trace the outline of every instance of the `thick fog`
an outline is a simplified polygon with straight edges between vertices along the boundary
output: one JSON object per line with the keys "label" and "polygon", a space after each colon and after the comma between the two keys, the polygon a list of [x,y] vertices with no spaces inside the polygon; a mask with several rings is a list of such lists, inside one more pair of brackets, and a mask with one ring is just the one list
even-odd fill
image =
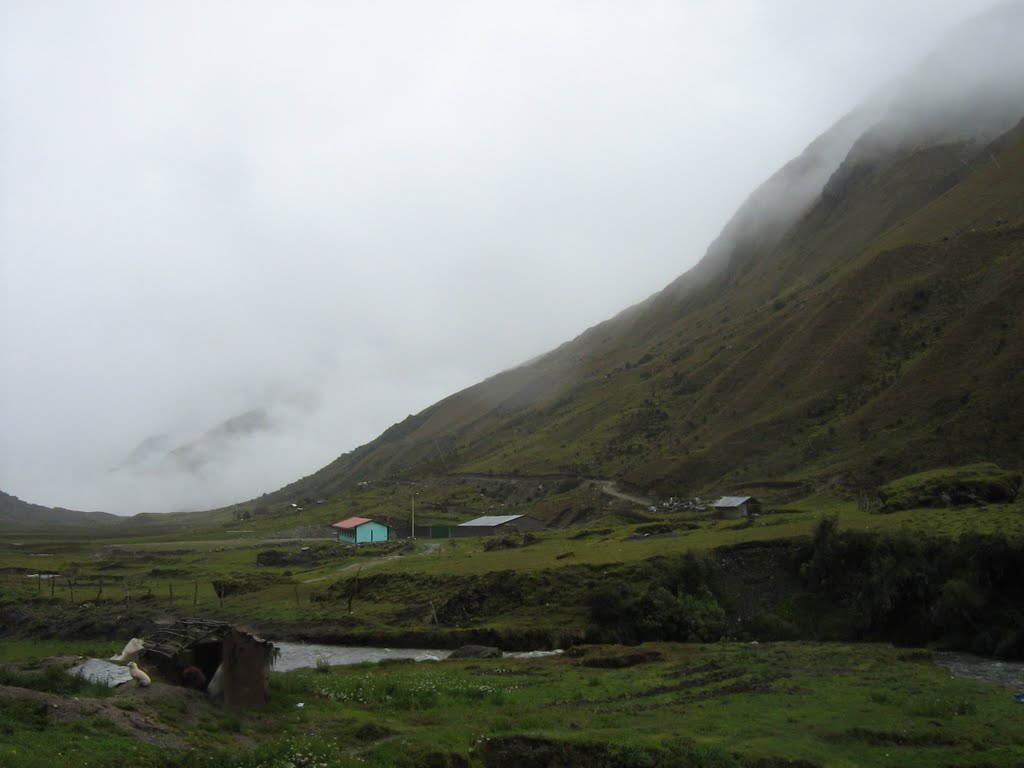
{"label": "thick fog", "polygon": [[124,513],[209,507],[256,496],[311,472],[442,397],[544,351],[663,287],[693,264],[748,193],[846,112],[916,65],[949,30],[990,5],[982,0],[879,0],[839,4],[792,0],[734,0],[718,3],[622,2],[76,2],[4,1],[0,12],[0,488],[35,503]]}

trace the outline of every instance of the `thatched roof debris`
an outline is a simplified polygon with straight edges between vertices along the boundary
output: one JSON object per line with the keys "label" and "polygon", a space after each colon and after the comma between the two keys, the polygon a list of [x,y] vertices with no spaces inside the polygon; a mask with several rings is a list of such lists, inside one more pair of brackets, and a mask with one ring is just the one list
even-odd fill
{"label": "thatched roof debris", "polygon": [[196,679],[218,682],[215,690],[212,682],[206,691],[212,695],[223,694],[224,702],[232,706],[246,706],[266,702],[269,671],[278,652],[272,643],[242,630],[229,623],[203,619],[181,619],[169,626],[161,629],[145,639],[144,657],[169,680],[194,687]]}
{"label": "thatched roof debris", "polygon": [[181,652],[203,643],[223,641],[224,637],[231,631],[234,625],[224,622],[200,619],[191,619],[185,618],[159,630],[145,639],[145,650],[147,655],[154,655],[169,659],[176,658]]}

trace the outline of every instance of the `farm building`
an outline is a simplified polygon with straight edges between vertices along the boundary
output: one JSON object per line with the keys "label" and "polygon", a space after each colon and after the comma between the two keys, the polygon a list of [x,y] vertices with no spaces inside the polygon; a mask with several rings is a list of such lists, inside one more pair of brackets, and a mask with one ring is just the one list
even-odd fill
{"label": "farm building", "polygon": [[500,516],[483,516],[449,528],[449,536],[453,538],[459,537],[491,535],[501,533],[534,531],[542,529],[544,525],[540,521],[525,515],[504,515]]}
{"label": "farm building", "polygon": [[755,498],[748,496],[723,496],[712,505],[718,517],[725,518],[740,518],[745,517],[760,510],[760,504]]}
{"label": "farm building", "polygon": [[352,517],[332,525],[338,531],[337,536],[338,541],[343,543],[358,544],[388,541],[389,535],[389,527],[374,520],[358,517]]}

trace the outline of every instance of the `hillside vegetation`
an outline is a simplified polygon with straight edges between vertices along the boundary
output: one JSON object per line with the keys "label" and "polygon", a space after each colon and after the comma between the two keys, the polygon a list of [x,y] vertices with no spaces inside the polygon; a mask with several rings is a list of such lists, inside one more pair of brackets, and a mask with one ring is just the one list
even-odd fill
{"label": "hillside vegetation", "polygon": [[[870,133],[860,140],[811,205],[776,238],[743,238],[751,205],[741,211],[700,265],[652,298],[531,363],[503,373],[448,398],[392,427],[376,439],[271,497],[327,494],[359,480],[449,472],[616,477],[642,491],[667,495],[759,480],[812,479],[844,474],[850,486],[870,488],[914,471],[986,460],[1018,468],[1024,455],[1024,417],[1016,404],[1024,382],[1024,337],[1019,300],[1024,278],[1024,125],[988,143],[966,140],[927,146],[877,147]],[[800,164],[779,173],[800,173]]]}
{"label": "hillside vegetation", "polygon": [[[880,485],[911,473],[989,461],[1012,471],[1024,466],[1024,414],[1017,405],[1024,386],[1024,336],[1019,298],[1024,284],[1024,63],[1015,32],[1024,21],[1024,4],[1006,1],[958,28],[921,67],[835,124],[751,194],[697,264],[658,293],[523,366],[504,371],[395,424],[376,439],[252,505],[260,508],[301,499],[329,499],[361,482],[412,481],[447,475],[618,481],[624,491],[659,499],[775,483],[840,484],[851,492],[872,494]],[[212,436],[262,427],[266,416],[253,412],[221,425]],[[25,519],[26,508],[4,504],[0,518]]]}

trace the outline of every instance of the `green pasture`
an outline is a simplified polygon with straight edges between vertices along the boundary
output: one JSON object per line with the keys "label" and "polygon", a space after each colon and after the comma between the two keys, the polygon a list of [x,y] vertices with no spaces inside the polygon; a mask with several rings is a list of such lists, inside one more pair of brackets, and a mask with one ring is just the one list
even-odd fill
{"label": "green pasture", "polygon": [[[998,533],[1015,537],[1024,536],[1024,508],[1021,503],[953,508],[913,509],[889,513],[859,509],[856,502],[819,494],[774,509],[771,513],[744,520],[720,520],[689,511],[649,513],[644,522],[627,524],[614,514],[593,519],[585,525],[540,531],[521,546],[488,550],[488,538],[417,540],[404,547],[396,543],[350,549],[333,542],[278,536],[308,515],[307,510],[279,520],[279,529],[239,536],[233,528],[214,534],[139,536],[111,536],[108,529],[98,530],[96,539],[78,529],[52,529],[48,539],[22,536],[0,547],[0,599],[19,601],[38,612],[57,611],[63,603],[85,612],[118,604],[135,604],[150,611],[258,622],[331,622],[383,632],[395,627],[395,617],[405,606],[400,596],[362,600],[355,585],[350,614],[348,601],[325,600],[334,585],[383,574],[405,574],[417,578],[461,577],[511,571],[521,574],[581,566],[622,565],[742,543],[809,536],[822,517],[836,517],[841,529],[864,531],[909,530],[956,538],[966,532]],[[566,615],[544,615],[535,610],[512,610],[489,621],[488,626],[505,629],[538,625],[581,629],[585,612],[568,610]],[[289,566],[257,566],[257,555],[268,550],[297,554],[306,546],[320,559]],[[363,496],[388,499],[394,487],[361,491]],[[433,489],[439,493],[480,493],[465,487]],[[230,589],[219,594],[214,583],[229,583]],[[424,524],[436,521],[424,510]]]}
{"label": "green pasture", "polygon": [[[268,705],[244,712],[225,712],[210,704],[161,699],[160,691],[114,693],[113,704],[155,721],[172,736],[202,751],[156,750],[144,742],[127,740],[119,727],[101,715],[57,725],[32,712],[14,712],[15,726],[0,730],[0,763],[11,768],[95,764],[151,766],[339,766],[498,765],[515,758],[523,740],[566,759],[588,755],[587,765],[644,766],[916,766],[1013,765],[1024,761],[1024,731],[1013,692],[995,685],[953,678],[925,652],[874,645],[782,643],[721,645],[649,644],[634,647],[592,646],[572,656],[326,667],[273,674]],[[103,749],[117,750],[113,763],[98,762]]]}

